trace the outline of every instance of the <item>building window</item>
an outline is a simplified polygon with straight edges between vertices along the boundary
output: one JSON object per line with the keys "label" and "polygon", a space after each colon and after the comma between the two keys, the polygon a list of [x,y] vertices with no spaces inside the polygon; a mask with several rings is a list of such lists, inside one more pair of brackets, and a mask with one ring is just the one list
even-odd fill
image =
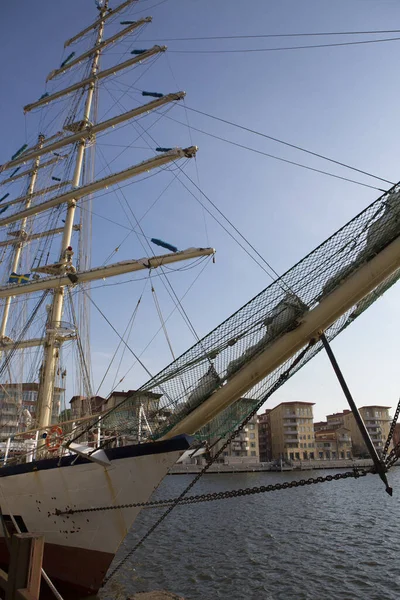
{"label": "building window", "polygon": [[254,456],[252,457],[256,456],[256,452],[255,451],[251,451],[251,456]]}
{"label": "building window", "polygon": [[313,460],[314,460],[314,452],[310,452],[310,459]]}
{"label": "building window", "polygon": [[255,425],[252,423],[248,424],[247,426],[249,430],[253,430],[255,429]]}
{"label": "building window", "polygon": [[300,453],[298,452],[296,452],[295,455],[296,460],[300,460]]}
{"label": "building window", "polygon": [[319,452],[319,459],[323,459],[323,452]]}
{"label": "building window", "polygon": [[250,445],[251,448],[255,448],[255,443],[253,442],[251,442]]}
{"label": "building window", "polygon": [[250,433],[249,437],[251,438],[249,439],[255,439],[255,434],[254,433]]}

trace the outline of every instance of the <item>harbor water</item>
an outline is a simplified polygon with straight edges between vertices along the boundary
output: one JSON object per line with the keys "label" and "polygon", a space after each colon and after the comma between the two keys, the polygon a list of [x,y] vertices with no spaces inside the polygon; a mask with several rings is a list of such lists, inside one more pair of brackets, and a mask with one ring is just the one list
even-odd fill
{"label": "harbor water", "polygon": [[[100,595],[101,600],[125,599],[136,592],[163,589],[181,595],[187,600],[355,600],[398,600],[400,596],[399,532],[400,526],[400,469],[394,468],[389,475],[394,491],[392,499],[386,494],[382,483],[376,475],[331,482],[251,496],[176,508],[130,559]],[[222,474],[204,476],[190,493],[194,494],[257,486],[336,473],[332,471]],[[165,509],[143,510],[118,554],[115,565]],[[166,478],[154,497],[170,498],[179,494],[192,479],[190,475],[173,475]]]}

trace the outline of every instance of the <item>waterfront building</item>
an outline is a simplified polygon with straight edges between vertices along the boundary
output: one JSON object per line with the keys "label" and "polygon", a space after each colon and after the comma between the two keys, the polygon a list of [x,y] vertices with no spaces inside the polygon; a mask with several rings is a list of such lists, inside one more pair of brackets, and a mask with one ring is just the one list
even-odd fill
{"label": "waterfront building", "polygon": [[352,443],[350,430],[342,427],[335,429],[322,429],[315,431],[316,458],[320,460],[327,460],[348,459],[352,459]]}
{"label": "waterfront building", "polygon": [[323,430],[330,429],[330,428],[327,423],[327,421],[321,421],[319,422],[314,422],[314,432],[320,431]]}
{"label": "waterfront building", "polygon": [[[158,410],[161,394],[150,392],[143,392],[139,394],[134,390],[125,391],[114,391],[106,398],[95,396],[91,397],[75,396],[70,400],[71,410],[71,418],[76,419],[106,412],[112,409],[116,409],[109,415],[104,417],[102,421],[102,433],[110,435],[117,429],[121,432],[126,425],[124,441],[146,441],[149,437],[155,424],[159,425],[166,417]],[[154,416],[157,412],[157,423],[155,423]]]}
{"label": "waterfront building", "polygon": [[[254,415],[240,433],[236,436],[225,450],[220,458],[217,462],[223,462],[227,464],[232,463],[256,463],[260,461],[259,450],[259,441],[257,415]],[[245,411],[248,413],[255,403],[255,399],[241,398],[236,404],[238,411]],[[211,439],[207,440],[211,447],[210,455],[214,456],[225,442],[225,438],[216,443]],[[241,412],[235,415],[234,423],[239,423],[246,416]],[[222,413],[221,417],[224,418],[224,413]]]}
{"label": "waterfront building", "polygon": [[[4,441],[17,433],[27,430],[36,426],[36,414],[39,383],[27,382],[25,383],[5,383],[1,385],[0,392],[0,440]],[[52,423],[57,423],[60,409],[64,395],[65,389],[60,387],[54,387],[54,398],[52,408]]]}
{"label": "waterfront building", "polygon": [[281,458],[287,460],[311,460],[315,459],[315,439],[313,421],[313,408],[314,403],[304,402],[283,402],[269,412],[271,435],[272,458],[276,460]]}
{"label": "waterfront building", "polygon": [[103,404],[106,400],[102,397],[99,396],[89,397],[77,395],[72,397],[70,401],[71,414],[70,415],[71,419],[77,419],[95,414],[102,411]]}
{"label": "waterfront building", "polygon": [[272,409],[266,409],[264,413],[258,415],[258,430],[259,452],[259,458],[260,462],[267,462],[271,461],[272,457],[271,438],[271,428],[269,415]]}
{"label": "waterfront building", "polygon": [[[375,405],[361,407],[359,410],[371,439],[378,453],[382,451],[389,433],[391,419],[389,415],[389,411],[390,407]],[[344,411],[344,427],[350,431],[353,447],[353,452],[354,456],[369,456],[369,454],[354,417],[351,411]]]}
{"label": "waterfront building", "polygon": [[349,414],[349,413],[352,414],[350,410],[346,409],[341,412],[334,413],[329,415],[328,414],[326,418],[327,422],[327,428],[330,429],[335,429],[344,428],[345,426],[345,416]]}

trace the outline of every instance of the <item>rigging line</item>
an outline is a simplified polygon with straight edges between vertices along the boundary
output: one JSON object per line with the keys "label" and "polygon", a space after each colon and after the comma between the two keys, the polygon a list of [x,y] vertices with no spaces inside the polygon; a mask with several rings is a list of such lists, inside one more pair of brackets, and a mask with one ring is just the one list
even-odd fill
{"label": "rigging line", "polygon": [[[120,347],[122,343],[122,339],[126,336],[126,340],[128,343],[129,338],[134,322],[136,316],[142,299],[143,295],[148,283],[148,279],[147,279],[144,286],[142,291],[130,318],[124,332],[123,331],[122,337],[117,346],[106,370],[100,383],[98,387],[95,395],[97,396],[109,372],[118,352]],[[124,351],[127,349],[124,347]],[[113,384],[113,386],[115,382],[115,378]]]}
{"label": "rigging line", "polygon": [[[204,225],[205,233],[207,244],[207,246],[210,246],[210,243],[208,231],[206,218],[206,214],[204,208],[202,208],[203,221]],[[180,89],[167,53],[165,53],[165,59],[177,88]],[[190,125],[188,112],[189,111],[185,110],[185,116],[188,128],[189,128],[189,133],[190,145],[192,146],[194,145],[192,135],[192,130]],[[199,186],[201,185],[200,181],[199,170],[198,168],[197,153],[194,158],[195,168],[196,170],[197,182]],[[183,105],[186,110],[186,99],[184,96],[183,101]]]}
{"label": "rigging line", "polygon": [[[298,150],[322,159],[355,171],[368,176],[389,184],[394,186],[394,183],[388,179],[382,178],[373,174],[336,160],[315,152],[309,150],[297,145],[285,141],[242,125],[236,123],[220,117],[215,116],[197,109],[191,108],[186,105],[185,109],[224,123],[234,127],[276,142]],[[179,102],[175,104],[179,107]]]}
{"label": "rigging line", "polygon": [[[162,266],[159,267],[164,276],[168,287],[169,287],[176,301],[179,305],[179,309],[190,330],[194,336],[197,341],[201,341],[190,319],[182,305],[180,304],[179,299]],[[154,256],[153,250],[145,235],[143,230],[130,205],[127,201],[125,196],[123,192],[121,192],[125,200],[125,202],[142,234],[149,248],[150,252]],[[145,130],[139,122],[138,126],[142,129],[143,133],[148,135],[153,142],[157,145],[156,141],[148,132],[148,130]],[[125,108],[120,101],[120,99],[116,99],[116,103],[124,109]],[[114,98],[113,94],[108,90],[107,90],[113,99]],[[132,126],[136,129],[135,124],[132,122]],[[169,294],[172,300],[170,292]],[[141,242],[139,238],[140,244]]]}
{"label": "rigging line", "polygon": [[[386,192],[387,190],[361,182],[319,169],[311,167],[307,165],[268,153],[262,151],[228,139],[192,126],[191,127],[192,129],[198,132],[213,138],[255,153],[295,166],[334,178],[345,181],[382,192]],[[166,118],[187,127],[185,123],[165,115]]]}
{"label": "rigging line", "polygon": [[331,32],[299,33],[273,34],[240,35],[222,36],[182,37],[184,38],[157,38],[140,40],[143,42],[154,42],[162,39],[164,42],[177,41],[188,41],[211,40],[238,39],[274,38],[297,37],[306,37],[352,35],[375,35],[400,33],[400,30],[393,29],[395,30],[381,30],[359,31]]}
{"label": "rigging line", "polygon": [[[166,288],[171,298],[173,300],[171,294],[168,290],[168,286],[179,305],[179,309],[184,320],[197,341],[201,341],[183,306],[179,304],[179,300],[162,266],[158,267],[164,276],[167,285],[163,284]],[[117,185],[117,189],[121,192],[122,196],[125,201],[126,206],[131,213],[139,229],[142,234],[144,239],[148,246],[151,255],[156,256],[136,216],[127,200],[125,195],[121,190],[119,185]],[[142,246],[145,252],[147,251],[139,236],[137,232],[135,232],[138,238],[138,240]],[[145,132],[157,145],[157,143],[140,124],[144,134]],[[124,108],[122,104],[117,100],[118,104],[119,104]],[[131,223],[131,221],[127,214],[128,221]]]}
{"label": "rigging line", "polygon": [[152,380],[153,376],[149,370],[135,353],[132,349],[124,340],[117,330],[112,324],[100,308],[90,296],[85,289],[81,288],[83,292],[98,311],[121,341],[126,347],[140,365]]}
{"label": "rigging line", "polygon": [[[151,288],[152,294],[156,309],[163,331],[172,356],[173,360],[177,360],[173,350],[171,341],[170,340],[161,309],[156,292],[154,286],[154,285],[152,281]],[[150,274],[150,279],[151,277],[151,272]]]}
{"label": "rigging line", "polygon": [[[256,258],[236,239],[233,235],[215,216],[206,206],[205,209],[210,215],[224,230],[246,253],[274,282],[276,277],[281,287],[285,285],[285,290],[292,291],[289,285],[281,279],[281,277],[245,237],[208,197],[184,171],[182,172],[196,188],[210,203],[215,209],[228,223],[266,265],[272,272],[272,274],[266,270],[264,266],[258,262]],[[180,182],[191,195],[195,198],[197,202],[202,203],[196,196],[185,184],[180,178]]]}
{"label": "rigging line", "polygon": [[[168,292],[167,286],[170,288],[171,292],[179,306],[179,310],[181,314],[186,322],[195,339],[199,342],[202,342],[196,331],[186,311],[180,302],[178,297],[164,270],[163,266],[160,266],[160,270],[163,274],[165,278],[167,284],[166,288]],[[157,145],[157,141],[148,133],[148,130],[145,130],[140,123],[136,123],[142,130],[144,134],[148,135],[151,140]],[[137,221],[136,217],[133,212],[130,206],[128,205],[131,211],[134,218],[138,224],[138,225],[143,234],[144,233],[141,226]],[[154,256],[155,254],[150,244],[146,238],[145,238],[149,247],[150,251]],[[180,166],[177,161],[173,161],[178,169],[182,171]],[[119,102],[120,106],[125,107]],[[135,128],[134,122],[132,125]],[[171,298],[172,300],[171,294],[169,294]],[[160,280],[163,282],[163,279]]]}
{"label": "rigging line", "polygon": [[195,54],[210,54],[233,53],[250,53],[273,52],[307,49],[337,47],[357,45],[378,43],[396,41],[400,40],[400,37],[394,37],[392,38],[385,38],[378,40],[374,39],[370,40],[364,40],[348,42],[342,42],[326,44],[320,44],[299,46],[267,48],[245,49],[217,50],[169,50],[170,53]]}
{"label": "rigging line", "polygon": [[[129,146],[125,146],[123,150],[118,154],[110,161],[106,161],[106,165],[101,171],[97,173],[97,176],[101,175],[109,166],[114,162],[127,150],[133,147],[133,144],[139,139],[143,137],[143,134],[136,137]],[[156,111],[159,115],[157,119],[150,125],[148,127],[147,132],[151,128],[155,126],[162,118],[165,114],[167,112],[172,109],[172,106],[168,106],[165,111],[161,113]],[[122,104],[120,104],[119,100],[115,100],[113,93],[108,90],[106,86],[103,86],[112,98],[117,103],[122,107]],[[125,91],[123,94],[124,95]]]}
{"label": "rigging line", "polygon": [[125,242],[134,232],[133,230],[132,230],[128,232],[123,239],[118,245],[108,256],[104,261],[102,265],[103,266],[105,266],[114,256],[120,249],[121,247]]}
{"label": "rigging line", "polygon": [[[124,95],[140,80],[155,63],[160,57],[160,53],[151,59],[150,60],[147,66],[142,72],[137,79],[130,84],[127,90],[122,94]],[[113,105],[107,109],[105,113],[102,114],[100,121],[104,121],[105,118],[110,112],[114,107],[116,105],[117,101],[115,101]],[[114,78],[118,81],[118,77]],[[122,95],[121,98],[123,97]]]}
{"label": "rigging line", "polygon": [[86,393],[90,398],[92,395],[92,388],[90,379],[90,375],[86,361],[85,355],[81,340],[80,335],[75,309],[72,298],[71,293],[71,289],[67,288],[69,302],[69,306],[77,338],[77,342],[79,359],[81,364],[81,370],[83,374],[84,380],[84,385],[86,384]]}
{"label": "rigging line", "polygon": [[142,13],[157,7],[168,1],[166,0],[161,0],[161,1],[155,4],[151,5],[146,8],[142,10],[136,11],[131,12],[132,16],[134,16]]}
{"label": "rigging line", "polygon": [[[136,277],[125,281],[120,281],[112,283],[106,284],[104,283],[96,286],[92,286],[91,289],[94,290],[109,287],[124,285],[134,282],[144,281],[148,278],[144,277]],[[170,268],[167,270],[171,273],[181,272],[185,272],[193,269],[200,265],[201,263],[206,261],[208,257],[200,257],[199,259],[195,259],[187,266],[174,269]],[[154,273],[153,277],[161,278],[163,275],[159,273]]]}
{"label": "rigging line", "polygon": [[[145,281],[145,285],[142,292],[141,296],[139,299],[135,313],[132,317],[132,320],[129,331],[127,334],[127,341],[129,341],[130,335],[131,335],[135,319],[137,313],[139,308],[139,304],[146,288],[150,280],[148,277]],[[126,348],[124,347],[122,351],[120,359],[116,370],[114,379],[112,384],[112,388],[114,389],[120,384],[115,382],[117,382],[117,378],[121,368],[123,359],[124,359]]]}
{"label": "rigging line", "polygon": [[[181,301],[183,300],[200,277],[210,261],[213,259],[209,257],[205,257],[204,264],[203,268],[199,272],[193,281],[189,286],[185,292],[181,297]],[[139,356],[141,357],[146,351],[150,346],[158,335],[162,330],[161,325],[159,328],[141,352]],[[126,372],[123,377],[119,381],[115,387],[111,392],[115,391],[116,388],[125,378],[133,369],[136,363],[133,363]],[[174,307],[165,319],[165,324],[169,320],[178,308],[176,303]]]}

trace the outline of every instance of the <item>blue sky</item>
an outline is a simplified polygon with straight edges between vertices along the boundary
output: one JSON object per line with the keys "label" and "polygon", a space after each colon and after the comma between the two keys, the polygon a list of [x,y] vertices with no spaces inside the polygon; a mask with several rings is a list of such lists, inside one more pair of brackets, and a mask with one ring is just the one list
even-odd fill
{"label": "blue sky", "polygon": [[[137,88],[166,92],[185,89],[187,106],[233,121],[350,164],[395,182],[399,179],[397,139],[400,125],[397,77],[400,41],[365,45],[276,52],[198,54],[186,51],[261,48],[357,40],[341,36],[333,38],[300,38],[166,42],[168,49],[142,76]],[[199,145],[198,157],[184,169],[218,207],[222,210],[280,274],[376,198],[379,192],[269,159],[189,130],[187,124],[263,151],[380,187],[384,184],[177,107],[167,115],[183,122],[183,126],[163,118],[152,127],[153,140],[162,146]],[[225,0],[169,0],[162,2],[143,0],[123,18],[154,17],[135,43],[130,40],[111,50],[102,65],[117,64],[128,49],[149,47],[168,38],[305,32],[395,29],[400,21],[400,5],[394,0],[302,0],[284,0],[280,2]],[[123,188],[126,199],[148,237],[161,237],[180,247],[211,245],[217,248],[216,265],[209,264],[182,302],[199,336],[205,334],[272,281],[202,209],[170,172]],[[62,54],[63,41],[95,19],[94,0],[40,1],[32,4],[17,0],[3,5],[0,32],[1,71],[0,163],[5,162],[22,143],[36,131],[38,115],[23,117],[22,106],[37,99],[45,90],[45,78],[68,54]],[[395,406],[398,396],[399,288],[395,286],[333,344],[358,405],[374,403]],[[345,403],[325,356],[321,354],[270,399],[269,407],[287,400],[315,401],[315,418],[345,408]],[[94,239],[92,264],[101,265],[126,234],[126,215],[116,193],[94,199]],[[125,285],[96,289],[93,298],[122,333],[146,282],[138,281]],[[118,158],[118,170],[151,155],[140,140],[132,142],[138,131],[125,128],[100,145],[101,153],[96,163],[97,174],[104,170],[103,159],[112,160],[124,149],[105,144],[134,145]],[[92,318],[92,350],[95,379],[98,385],[119,340],[95,311]],[[148,283],[129,343],[139,353],[160,326]],[[98,107],[100,120],[119,97],[121,110],[132,107],[132,96],[122,92],[133,79],[131,72],[106,85]],[[193,343],[193,336],[176,313],[168,323],[168,331],[177,356]],[[170,355],[162,333],[142,358],[152,373],[169,362]],[[143,256],[140,239],[131,234],[113,260]],[[194,270],[169,276],[178,296],[182,295],[200,271]],[[157,276],[153,281],[164,315],[174,307]],[[135,367],[119,389],[133,388],[143,382],[143,372]],[[125,354],[121,372],[127,371],[133,359]],[[155,208],[142,217],[170,182]],[[138,76],[146,69],[138,66],[133,75]],[[69,83],[68,76],[57,85]],[[117,30],[111,26],[107,36]]]}

